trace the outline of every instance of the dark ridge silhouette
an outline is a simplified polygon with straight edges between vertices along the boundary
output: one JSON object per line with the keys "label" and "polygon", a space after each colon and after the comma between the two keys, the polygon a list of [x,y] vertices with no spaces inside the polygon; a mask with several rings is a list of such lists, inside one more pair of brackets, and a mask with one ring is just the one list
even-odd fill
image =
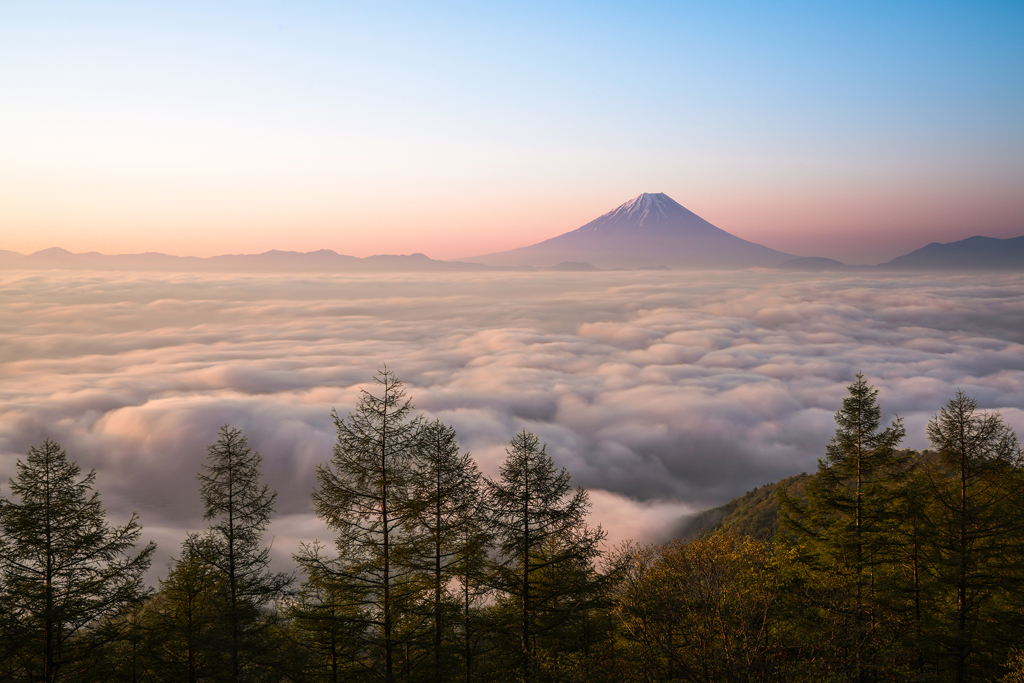
{"label": "dark ridge silhouette", "polygon": [[966,239],[948,243],[933,243],[887,262],[879,265],[879,268],[898,270],[1024,270],[1024,236],[1005,239],[975,236]]}

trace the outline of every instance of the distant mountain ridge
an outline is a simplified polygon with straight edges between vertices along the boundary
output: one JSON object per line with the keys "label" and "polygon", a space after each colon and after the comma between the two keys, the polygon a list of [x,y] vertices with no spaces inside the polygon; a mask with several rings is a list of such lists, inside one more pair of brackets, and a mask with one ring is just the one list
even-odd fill
{"label": "distant mountain ridge", "polygon": [[1004,239],[976,236],[961,240],[948,243],[933,243],[876,266],[851,266],[832,259],[813,257],[797,258],[779,265],[779,269],[799,271],[870,271],[878,269],[893,271],[919,270],[964,271],[988,270],[993,271],[1024,271],[1024,236]]}
{"label": "distant mountain ridge", "polygon": [[5,250],[0,251],[0,268],[144,271],[255,272],[455,272],[491,270],[487,266],[462,262],[433,260],[421,253],[406,255],[378,255],[362,258],[340,254],[326,249],[310,252],[300,252],[275,250],[253,255],[223,255],[205,258],[188,256],[182,257],[152,252],[136,254],[107,255],[94,252],[76,254],[60,248],[49,248],[27,255]]}
{"label": "distant mountain ridge", "polygon": [[879,268],[898,270],[1024,270],[1024,236],[1005,239],[977,236],[949,243],[933,243],[887,262],[879,265]]}
{"label": "distant mountain ridge", "polygon": [[712,225],[662,193],[643,193],[575,230],[529,246],[457,261],[434,260],[421,253],[402,255],[376,255],[363,258],[341,254],[329,249],[306,252],[273,250],[258,254],[231,254],[208,257],[176,256],[153,252],[134,254],[106,255],[95,252],[75,253],[56,247],[25,255],[0,248],[0,268],[185,272],[462,272],[504,270],[588,271],[606,269],[662,270],[676,268],[738,269],[760,266],[792,271],[940,270],[944,271],[985,270],[1024,271],[1024,236],[1006,239],[977,236],[953,242],[931,244],[876,266],[849,266],[837,260],[817,257],[797,257],[742,239]]}
{"label": "distant mountain ridge", "polygon": [[588,262],[599,268],[646,268],[660,266],[679,268],[745,268],[755,266],[774,267],[795,257],[735,236],[709,223],[663,193],[643,193],[577,229],[536,244],[507,251],[473,257],[467,260],[498,266],[550,265],[561,262]]}

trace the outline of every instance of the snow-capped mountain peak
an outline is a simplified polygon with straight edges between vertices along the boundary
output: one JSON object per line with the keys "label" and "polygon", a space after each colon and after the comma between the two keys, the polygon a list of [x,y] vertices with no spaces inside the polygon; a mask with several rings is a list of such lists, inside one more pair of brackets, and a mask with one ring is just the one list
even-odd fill
{"label": "snow-capped mountain peak", "polygon": [[775,266],[793,257],[742,239],[720,229],[684,207],[663,193],[643,193],[579,228],[536,244],[505,252],[472,257],[474,261],[499,265],[546,265],[569,261],[589,263],[600,268],[631,268],[653,266],[714,268],[728,267]]}
{"label": "snow-capped mountain peak", "polygon": [[680,210],[687,211],[682,206],[663,193],[643,193],[624,203],[601,217],[605,219],[618,220],[625,219],[642,226],[648,217],[668,218],[673,214],[677,214]]}
{"label": "snow-capped mountain peak", "polygon": [[616,208],[574,231],[583,234],[591,233],[649,231],[661,232],[667,230],[675,232],[681,229],[687,232],[719,231],[664,193],[643,193],[638,196],[622,204]]}

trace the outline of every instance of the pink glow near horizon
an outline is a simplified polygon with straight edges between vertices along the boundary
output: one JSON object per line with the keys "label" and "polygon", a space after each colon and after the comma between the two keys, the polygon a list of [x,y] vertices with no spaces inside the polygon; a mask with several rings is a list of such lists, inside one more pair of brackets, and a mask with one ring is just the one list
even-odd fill
{"label": "pink glow near horizon", "polygon": [[[383,196],[341,205],[290,206],[278,198],[235,207],[188,204],[151,215],[143,202],[125,202],[119,210],[82,201],[47,207],[19,205],[16,196],[0,210],[0,223],[10,227],[0,238],[0,248],[26,253],[56,246],[75,252],[136,253],[148,251],[204,257],[228,253],[258,253],[272,249],[303,251],[326,249],[360,257],[384,253],[424,253],[433,258],[454,259],[526,246],[574,229],[633,197],[607,192],[478,198],[472,203],[444,197],[412,196],[408,202],[390,202]],[[822,192],[806,198],[751,192],[744,201],[720,192],[688,197],[685,187],[667,194],[727,232],[785,252],[835,258],[853,263],[881,262],[934,241],[946,242],[977,235],[1005,238],[1024,234],[1024,195],[998,188],[968,196],[876,192],[871,196]]]}
{"label": "pink glow near horizon", "polygon": [[158,5],[78,2],[41,5],[8,3],[0,7],[0,65],[0,149],[0,248],[26,253],[55,246],[78,252],[126,253],[148,251],[195,256],[325,248],[352,255],[421,252],[435,258],[460,258],[528,245],[577,228],[641,192],[663,192],[725,231],[776,249],[861,263],[880,262],[935,240],[1018,236],[1024,229],[1024,115],[1021,3],[982,7],[962,3],[930,7],[925,21],[915,4],[878,9],[855,4],[821,10],[820,3],[795,3],[766,12],[755,2],[723,10],[719,3],[607,3],[587,8],[555,2],[471,7],[392,3],[352,6],[327,3]]}

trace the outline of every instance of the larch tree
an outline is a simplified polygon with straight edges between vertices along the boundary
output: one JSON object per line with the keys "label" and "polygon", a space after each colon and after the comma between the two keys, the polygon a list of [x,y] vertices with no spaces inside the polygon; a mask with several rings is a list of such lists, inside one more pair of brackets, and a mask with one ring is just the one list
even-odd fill
{"label": "larch tree", "polygon": [[[877,400],[878,390],[868,384],[863,374],[858,373],[835,416],[836,431],[826,448],[826,457],[818,460],[818,472],[806,486],[807,502],[804,506],[780,489],[785,525],[797,538],[807,541],[815,564],[821,569],[846,576],[854,591],[853,618],[858,633],[869,631],[876,625],[868,607],[878,582],[877,570],[887,564],[898,540],[893,528],[899,523],[901,487],[907,474],[908,454],[898,448],[906,433],[901,419],[897,417],[887,428],[881,430],[881,410]],[[857,678],[862,681],[867,674],[861,635],[854,635],[854,660]]]}
{"label": "larch tree", "polygon": [[95,486],[95,470],[83,476],[80,468],[55,441],[45,440],[39,448],[31,447],[25,460],[16,462],[17,473],[10,485],[15,501],[0,500],[0,579],[6,588],[6,609],[12,623],[6,639],[14,657],[7,671],[20,671],[24,679],[54,683],[78,673],[75,668],[89,656],[91,650],[120,635],[109,631],[123,623],[115,617],[144,596],[142,580],[156,546],[152,542],[134,552],[142,529],[134,513],[124,526],[110,526]]}
{"label": "larch tree", "polygon": [[416,592],[414,577],[416,573],[408,561],[407,530],[416,508],[409,496],[411,463],[419,444],[421,419],[412,415],[413,407],[396,375],[385,367],[374,378],[379,395],[363,389],[357,408],[345,420],[332,411],[337,436],[332,457],[328,463],[317,467],[315,487],[312,496],[315,513],[335,532],[336,558],[327,558],[313,546],[308,546],[295,556],[297,562],[332,584],[334,594],[346,596],[348,602],[339,606],[343,611],[363,614],[368,621],[367,646],[380,654],[385,682],[393,683],[395,676],[395,656],[401,644],[397,637],[400,618]]}
{"label": "larch tree", "polygon": [[292,582],[291,575],[269,571],[270,547],[263,547],[263,537],[272,517],[277,494],[262,482],[262,457],[248,446],[247,439],[240,430],[225,425],[220,430],[217,441],[208,448],[207,459],[198,475],[205,519],[211,521],[207,534],[207,543],[195,546],[209,553],[204,559],[218,571],[225,589],[226,645],[230,662],[230,681],[243,681],[262,649],[260,635],[263,625],[261,609],[284,594]]}
{"label": "larch tree", "polygon": [[[486,480],[486,490],[497,547],[502,555],[498,578],[503,591],[516,599],[520,635],[519,661],[522,683],[530,682],[536,665],[535,648],[536,628],[539,617],[544,616],[563,620],[584,606],[584,601],[562,600],[574,592],[580,594],[587,592],[589,586],[580,583],[580,567],[591,567],[600,553],[600,543],[606,537],[602,528],[590,529],[585,522],[590,506],[586,489],[571,489],[571,476],[565,468],[557,469],[536,435],[524,430],[511,439],[498,481]],[[560,575],[572,577],[571,583],[556,581]]]}
{"label": "larch tree", "polygon": [[478,495],[476,516],[473,522],[457,529],[457,542],[462,552],[451,568],[459,583],[460,619],[464,676],[465,683],[472,683],[479,654],[478,649],[487,636],[487,620],[481,618],[483,608],[492,593],[490,563],[490,552],[493,546],[493,539],[486,521],[489,512],[484,508],[485,500]]}
{"label": "larch tree", "polygon": [[306,579],[290,603],[287,612],[291,622],[297,648],[304,652],[308,661],[307,671],[314,676],[313,680],[320,680],[332,683],[357,678],[363,674],[368,616],[360,598],[346,593],[324,568],[332,565],[331,561],[322,555],[323,547],[317,542],[304,546],[298,558]]}
{"label": "larch tree", "polygon": [[217,553],[209,536],[190,533],[182,544],[180,556],[171,563],[167,578],[160,580],[160,589],[151,604],[153,629],[157,634],[157,642],[154,648],[157,669],[168,678],[193,683],[210,678],[222,668],[223,651],[216,632],[220,615],[225,611],[227,594],[223,574],[207,561]]}
{"label": "larch tree", "polygon": [[999,413],[978,412],[976,400],[959,391],[927,424],[927,435],[939,458],[927,472],[932,502],[927,511],[934,557],[931,565],[941,589],[946,590],[953,607],[947,639],[957,683],[971,679],[972,673],[984,675],[984,667],[1002,664],[976,657],[979,638],[988,641],[986,650],[1006,653],[1015,642],[998,642],[1004,627],[1018,616],[1024,604],[1019,598],[1024,579],[1021,561],[1024,550],[1024,482],[1021,477],[1022,455],[1016,435],[1005,423]]}
{"label": "larch tree", "polygon": [[479,555],[479,546],[482,531],[479,494],[481,478],[475,462],[469,453],[460,452],[455,429],[437,420],[423,425],[410,474],[410,498],[414,505],[410,525],[413,538],[411,562],[429,578],[432,629],[433,681],[439,683],[449,667],[444,664],[443,642],[453,604],[447,587],[453,578],[458,578],[466,562]]}

